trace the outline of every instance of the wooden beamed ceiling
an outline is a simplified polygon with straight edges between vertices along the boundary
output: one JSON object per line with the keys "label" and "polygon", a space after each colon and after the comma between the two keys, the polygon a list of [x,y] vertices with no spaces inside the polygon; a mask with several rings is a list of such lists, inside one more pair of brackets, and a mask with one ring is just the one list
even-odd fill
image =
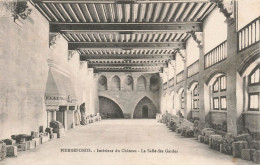
{"label": "wooden beamed ceiling", "polygon": [[[175,55],[176,49],[185,49],[186,43],[190,36],[190,31],[201,32],[202,28],[203,22],[216,6],[208,0],[138,0],[59,0],[30,0],[50,23],[50,33],[60,33],[68,42],[69,50],[75,50],[79,52],[81,60],[85,60],[89,61],[89,66],[94,68],[97,71],[127,71],[129,72],[134,71],[155,72],[162,71],[162,67],[167,67],[168,60],[174,59]],[[127,63],[123,62],[122,60],[131,60]],[[100,59],[103,61],[92,62]],[[161,60],[165,62],[157,62]]]}

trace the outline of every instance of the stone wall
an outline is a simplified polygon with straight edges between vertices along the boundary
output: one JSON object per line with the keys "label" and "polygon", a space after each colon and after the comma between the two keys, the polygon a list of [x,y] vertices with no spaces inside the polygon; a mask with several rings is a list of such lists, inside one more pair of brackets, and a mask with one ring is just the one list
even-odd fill
{"label": "stone wall", "polygon": [[[101,77],[105,76],[107,80],[107,90],[103,90],[106,88],[100,87],[100,88],[98,92],[98,95],[109,99],[116,103],[127,117],[129,114],[132,119],[135,109],[137,105],[143,98],[147,97],[153,104],[155,108],[157,113],[160,112],[159,109],[159,95],[160,79],[158,75],[157,74],[131,73],[123,73],[119,72],[115,73],[107,73],[103,72],[105,73],[99,73],[99,75],[97,75],[97,85],[99,82],[99,77]],[[120,81],[120,90],[115,90],[113,84],[112,78],[115,76],[119,77]],[[141,83],[146,82],[145,87],[147,88],[140,88],[139,90],[140,85],[137,84],[137,83],[137,79],[141,77],[141,76],[145,77],[146,81],[138,81],[139,82]],[[157,77],[157,81],[158,81],[156,85],[151,85],[150,80],[152,76],[153,76]],[[132,84],[128,81],[129,75],[133,80]],[[133,88],[129,88],[129,86],[133,86]]]}
{"label": "stone wall", "polygon": [[49,52],[49,27],[48,22],[36,9],[32,7],[32,13],[24,22],[23,26],[21,28],[14,22],[12,17],[0,17],[0,76],[0,91],[1,95],[0,100],[0,139],[10,137],[11,134],[28,133],[33,130],[38,130],[39,125],[47,125],[46,121],[47,115],[45,108],[44,95],[48,71],[47,59]]}

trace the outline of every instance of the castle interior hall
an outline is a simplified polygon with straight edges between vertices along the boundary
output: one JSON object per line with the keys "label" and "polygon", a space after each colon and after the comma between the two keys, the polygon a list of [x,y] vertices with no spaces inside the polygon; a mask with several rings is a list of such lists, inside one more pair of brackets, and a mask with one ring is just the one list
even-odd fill
{"label": "castle interior hall", "polygon": [[260,0],[0,0],[0,165],[27,165],[31,164],[42,165],[88,164],[99,165],[108,164],[115,165],[129,164],[134,165],[186,164],[247,165],[260,164]]}

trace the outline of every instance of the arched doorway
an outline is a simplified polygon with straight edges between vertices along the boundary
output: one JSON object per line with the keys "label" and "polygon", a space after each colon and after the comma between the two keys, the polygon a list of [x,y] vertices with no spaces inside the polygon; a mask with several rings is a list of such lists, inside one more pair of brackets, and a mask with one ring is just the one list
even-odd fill
{"label": "arched doorway", "polygon": [[149,118],[151,119],[156,117],[157,110],[155,106],[151,100],[147,97],[146,96],[140,100],[136,106],[135,109],[133,116],[133,118]]}
{"label": "arched doorway", "polygon": [[106,97],[100,96],[99,97],[99,111],[102,117],[103,115],[103,118],[124,118],[123,112],[122,110],[117,103],[116,103],[112,100]]}
{"label": "arched doorway", "polygon": [[148,106],[147,105],[143,105],[142,110],[142,118],[148,118]]}

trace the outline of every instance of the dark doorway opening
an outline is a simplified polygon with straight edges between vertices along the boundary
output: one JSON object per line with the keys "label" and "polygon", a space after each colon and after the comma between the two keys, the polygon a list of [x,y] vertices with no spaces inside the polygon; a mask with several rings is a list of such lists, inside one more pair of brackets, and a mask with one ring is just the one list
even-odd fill
{"label": "dark doorway opening", "polygon": [[148,106],[146,105],[145,104],[142,108],[142,117],[144,118],[148,118]]}

